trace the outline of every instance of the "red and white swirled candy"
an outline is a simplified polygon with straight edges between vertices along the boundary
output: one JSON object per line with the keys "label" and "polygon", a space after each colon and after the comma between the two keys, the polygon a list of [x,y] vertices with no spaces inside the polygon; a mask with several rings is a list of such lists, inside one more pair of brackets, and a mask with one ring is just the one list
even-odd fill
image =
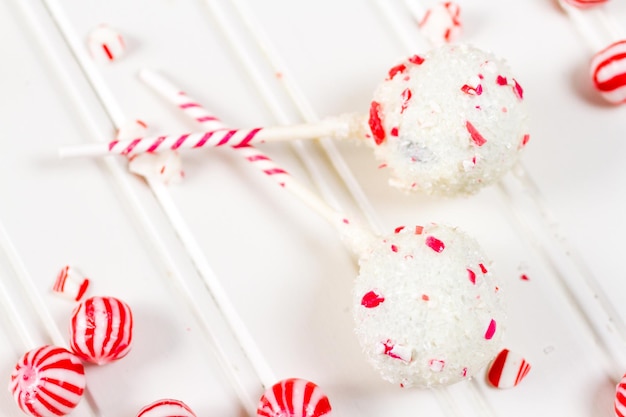
{"label": "red and white swirled candy", "polygon": [[604,4],[608,2],[608,0],[560,0],[565,3],[578,8],[584,9],[593,7]]}
{"label": "red and white swirled candy", "polygon": [[615,417],[626,417],[626,373],[617,385],[616,388],[614,405]]}
{"label": "red and white swirled candy", "polygon": [[196,417],[196,415],[187,404],[181,401],[173,399],[160,399],[142,408],[139,412],[136,417]]}
{"label": "red and white swirled candy", "polygon": [[331,408],[328,398],[317,385],[312,382],[303,379],[295,378],[289,378],[281,381],[266,390],[260,400],[257,411],[258,417],[313,417],[330,416]]}
{"label": "red and white swirled candy", "polygon": [[35,417],[56,417],[68,414],[76,407],[83,395],[86,383],[83,365],[79,358],[64,348],[46,345],[26,352],[18,362],[12,372],[9,387],[17,404],[25,413]]}
{"label": "red and white swirled candy", "polygon": [[507,349],[503,349],[491,363],[488,372],[488,380],[494,387],[501,388],[511,388],[519,384],[529,372],[531,367],[529,363],[520,355],[510,351]]}
{"label": "red and white swirled candy", "polygon": [[604,49],[598,52],[592,57],[590,67],[592,79],[595,87],[600,93],[604,99],[611,103],[615,104],[626,103],[626,40],[621,40],[613,43]]}
{"label": "red and white swirled candy", "polygon": [[133,319],[130,307],[125,303],[117,298],[96,296],[87,299],[76,307],[71,317],[70,330],[70,346],[72,351],[83,360],[100,365],[119,359],[127,355],[131,347],[133,324]]}

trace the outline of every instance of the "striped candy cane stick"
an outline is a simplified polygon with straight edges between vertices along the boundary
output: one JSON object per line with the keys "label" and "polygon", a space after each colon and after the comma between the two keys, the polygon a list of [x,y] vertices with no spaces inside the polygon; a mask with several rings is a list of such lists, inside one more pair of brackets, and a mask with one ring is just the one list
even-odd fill
{"label": "striped candy cane stick", "polygon": [[260,127],[249,129],[238,129],[218,130],[154,137],[138,138],[131,140],[117,140],[107,143],[96,143],[63,147],[59,151],[60,157],[71,157],[104,156],[113,154],[122,155],[156,152],[168,150],[189,149],[194,148],[228,146],[237,147],[272,141],[281,141],[299,139],[313,139],[321,137],[332,137],[338,139],[345,139],[364,135],[364,129],[367,119],[364,117],[349,114],[326,119],[314,124],[305,124],[289,126],[269,127]]}
{"label": "striped candy cane stick", "polygon": [[[268,156],[258,149],[248,144],[232,146],[240,155],[279,185],[293,194],[339,229],[341,235],[349,246],[357,253],[361,253],[361,246],[371,238],[370,233],[367,229],[352,222],[342,214],[330,207],[320,198],[294,179],[288,172],[277,164]],[[139,75],[140,79],[168,101],[176,106],[187,115],[211,131],[218,132],[229,132],[221,120],[199,103],[158,73],[146,70],[142,70]]]}

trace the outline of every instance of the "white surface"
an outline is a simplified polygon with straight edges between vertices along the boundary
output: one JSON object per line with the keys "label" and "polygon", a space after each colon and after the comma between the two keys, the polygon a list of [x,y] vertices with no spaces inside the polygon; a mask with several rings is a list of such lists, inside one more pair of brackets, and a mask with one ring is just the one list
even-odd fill
{"label": "white surface", "polygon": [[[377,231],[432,221],[458,225],[479,240],[503,278],[510,306],[505,346],[524,355],[533,367],[521,386],[505,391],[492,389],[480,378],[439,391],[404,390],[384,382],[366,363],[352,332],[351,285],[358,266],[331,226],[227,149],[185,152],[185,181],[172,187],[148,184],[127,172],[124,159],[59,161],[54,154],[59,146],[113,138],[115,125],[136,117],[146,121],[154,134],[184,132],[197,128],[136,79],[140,68],[157,69],[222,117],[226,124],[243,127],[308,120],[344,112],[366,112],[373,89],[399,57],[428,48],[408,10],[428,7],[429,1],[362,1],[206,0],[64,1],[12,0],[0,2],[1,65],[0,70],[0,167],[0,284],[0,373],[7,376],[22,351],[43,343],[65,344],[71,304],[49,292],[57,271],[69,262],[92,277],[91,295],[114,295],[128,302],[136,315],[136,337],[131,354],[115,364],[88,368],[88,395],[73,416],[132,416],[144,405],[164,396],[185,400],[199,415],[252,415],[264,386],[294,375],[316,381],[328,395],[337,416],[526,416],[530,415],[611,416],[613,386],[626,370],[625,282],[621,250],[626,229],[626,177],[623,173],[625,108],[609,107],[594,96],[587,75],[587,60],[592,52],[568,17],[551,1],[460,1],[465,29],[461,39],[506,57],[524,88],[531,114],[531,138],[521,166],[501,183],[468,199],[439,199],[404,195],[389,187],[367,147],[349,143],[270,144],[263,148],[297,177],[351,215],[369,220]],[[128,41],[128,53],[118,62],[100,65],[90,61],[84,41],[90,30],[102,22],[119,29]],[[6,390],[0,390],[0,409],[5,416],[22,416]],[[615,0],[606,9],[619,23],[626,24],[626,5]],[[179,236],[170,221],[178,213],[178,226],[190,233]],[[212,294],[205,282],[221,285]],[[339,175],[332,162],[348,169]]]}

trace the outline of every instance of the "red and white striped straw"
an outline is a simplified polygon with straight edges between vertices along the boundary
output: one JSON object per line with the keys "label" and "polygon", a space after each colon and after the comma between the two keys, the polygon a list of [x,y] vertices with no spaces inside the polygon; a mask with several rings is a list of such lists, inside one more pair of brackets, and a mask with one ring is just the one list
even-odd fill
{"label": "red and white striped straw", "polygon": [[[240,155],[279,185],[289,191],[336,227],[350,248],[358,254],[362,251],[361,246],[371,238],[372,233],[365,228],[356,224],[339,212],[331,207],[320,198],[293,178],[288,172],[277,164],[263,152],[249,144],[232,146]],[[148,70],[142,70],[139,76],[141,80],[168,101],[176,106],[192,119],[215,132],[225,132],[229,131],[218,117],[209,111],[197,101],[175,86],[168,80],[159,74]]]}
{"label": "red and white striped straw", "polygon": [[338,139],[344,139],[358,135],[362,132],[366,117],[349,114],[325,119],[317,123],[274,127],[260,127],[249,129],[224,129],[200,132],[140,138],[129,140],[117,140],[106,143],[96,143],[76,145],[62,147],[59,151],[59,156],[64,158],[71,157],[89,157],[104,156],[113,154],[124,155],[171,150],[226,146],[238,147],[273,141],[282,141],[300,139],[314,139],[322,137],[330,137]]}

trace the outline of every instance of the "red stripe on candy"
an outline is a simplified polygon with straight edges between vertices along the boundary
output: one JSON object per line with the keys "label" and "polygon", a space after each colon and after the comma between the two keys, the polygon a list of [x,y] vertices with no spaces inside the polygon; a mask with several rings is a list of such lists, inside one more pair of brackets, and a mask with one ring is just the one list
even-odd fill
{"label": "red stripe on candy", "polygon": [[113,55],[110,50],[108,46],[106,44],[102,44],[102,47],[108,59],[112,61],[114,59]]}
{"label": "red stripe on candy", "polygon": [[148,153],[156,151],[161,144],[166,138],[165,136],[161,136],[156,139],[147,150]]}
{"label": "red stripe on candy", "polygon": [[189,134],[185,134],[185,135],[180,136],[176,142],[172,145],[171,149],[174,150],[178,149],[179,147],[183,145],[183,144],[189,136]]}
{"label": "red stripe on candy", "polygon": [[509,351],[508,349],[503,349],[497,356],[489,369],[488,376],[488,380],[493,386],[498,387],[499,385],[500,377],[502,376],[502,372],[504,368]]}
{"label": "red stripe on candy", "polygon": [[246,135],[242,141],[238,144],[235,146],[238,147],[247,146],[262,129],[263,128],[255,128]]}
{"label": "red stripe on candy", "polygon": [[207,132],[194,146],[194,148],[196,148],[204,146],[206,142],[210,139],[215,132]]}

